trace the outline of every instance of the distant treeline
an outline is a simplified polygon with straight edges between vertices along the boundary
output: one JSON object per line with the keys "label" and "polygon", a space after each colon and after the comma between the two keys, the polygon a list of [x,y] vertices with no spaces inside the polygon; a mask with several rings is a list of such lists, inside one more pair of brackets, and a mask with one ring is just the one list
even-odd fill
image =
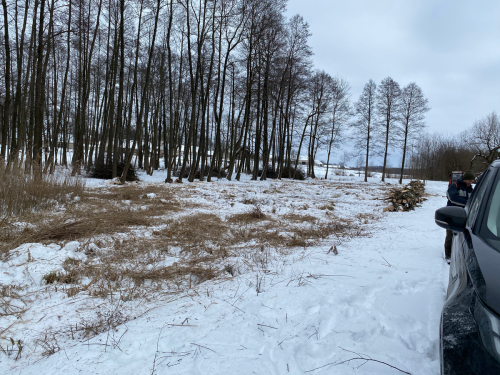
{"label": "distant treeline", "polygon": [[408,167],[415,178],[427,180],[448,180],[451,171],[460,171],[473,170],[476,174],[484,171],[492,162],[500,157],[500,123],[497,114],[493,112],[479,120],[469,129],[457,135],[423,134],[414,145],[413,153]]}
{"label": "distant treeline", "polygon": [[[447,181],[452,171],[461,171],[472,170],[477,174],[483,171],[495,160],[500,158],[500,125],[497,113],[493,112],[484,118],[478,121],[469,129],[457,135],[441,134],[431,134],[423,132],[418,139],[414,139],[409,148],[410,157],[403,174],[418,179]],[[401,172],[399,168],[387,167],[384,172],[388,175],[395,175],[399,176]],[[369,172],[382,173],[384,169],[382,165],[377,166],[373,165],[368,167]],[[356,171],[360,169],[358,164]]]}

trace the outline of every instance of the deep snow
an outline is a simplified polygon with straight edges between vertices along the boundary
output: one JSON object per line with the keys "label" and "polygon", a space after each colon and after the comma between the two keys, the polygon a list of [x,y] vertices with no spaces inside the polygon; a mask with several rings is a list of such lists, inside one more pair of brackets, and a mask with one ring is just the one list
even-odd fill
{"label": "deep snow", "polygon": [[[431,196],[422,206],[410,213],[388,213],[370,226],[371,236],[354,238],[337,246],[339,254],[335,256],[329,251],[334,241],[326,241],[318,246],[294,253],[286,262],[275,261],[268,275],[256,280],[254,274],[244,274],[226,281],[210,281],[170,302],[159,301],[156,308],[118,327],[117,331],[104,333],[92,339],[61,343],[61,350],[48,358],[24,359],[18,362],[1,358],[0,366],[4,373],[29,374],[204,374],[399,374],[399,370],[375,361],[355,360],[339,364],[352,358],[371,358],[415,375],[439,374],[439,321],[447,284],[448,267],[443,260],[444,231],[434,224],[434,211],[447,203],[444,194],[447,183],[429,182],[426,187]],[[63,248],[52,246],[31,250],[31,256],[38,259],[63,259],[74,251],[75,244],[69,243]],[[3,265],[1,282],[26,277],[21,268],[15,267],[17,275],[5,275],[11,266]],[[71,304],[58,311],[59,319],[73,313]],[[141,176],[147,183],[161,182],[163,177],[158,174],[153,177]],[[260,283],[259,293],[256,292],[256,283]],[[95,180],[94,185],[105,185]]]}

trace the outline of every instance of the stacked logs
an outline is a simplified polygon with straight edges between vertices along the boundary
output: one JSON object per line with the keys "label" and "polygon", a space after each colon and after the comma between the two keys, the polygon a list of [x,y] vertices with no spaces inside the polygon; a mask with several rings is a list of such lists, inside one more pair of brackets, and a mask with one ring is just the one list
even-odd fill
{"label": "stacked logs", "polygon": [[390,192],[389,197],[385,199],[390,202],[390,205],[382,210],[385,212],[400,212],[413,210],[420,203],[426,200],[425,195],[425,188],[424,184],[420,181],[413,181],[401,189],[394,189]]}

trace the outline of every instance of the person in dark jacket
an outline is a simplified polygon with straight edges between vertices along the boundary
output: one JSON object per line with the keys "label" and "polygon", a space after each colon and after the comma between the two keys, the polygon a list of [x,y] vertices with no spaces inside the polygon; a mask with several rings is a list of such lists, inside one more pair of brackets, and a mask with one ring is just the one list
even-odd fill
{"label": "person in dark jacket", "polygon": [[[449,186],[447,193],[448,203],[447,201],[447,206],[453,206],[464,207],[467,203],[469,197],[473,190],[472,185],[475,180],[475,175],[473,171],[468,171],[463,175],[462,179],[458,179],[456,182],[452,182]],[[445,246],[445,259],[449,260],[451,256],[451,248],[452,244],[453,234],[451,230],[447,230],[446,233]]]}

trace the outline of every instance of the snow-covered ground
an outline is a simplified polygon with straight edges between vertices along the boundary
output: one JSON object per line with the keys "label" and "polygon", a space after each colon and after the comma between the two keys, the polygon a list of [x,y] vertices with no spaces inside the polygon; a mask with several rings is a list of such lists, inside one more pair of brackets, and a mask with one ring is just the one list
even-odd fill
{"label": "snow-covered ground", "polygon": [[[131,320],[92,338],[82,337],[71,339],[72,332],[66,332],[67,339],[54,342],[54,355],[39,356],[44,346],[27,348],[18,361],[0,354],[1,373],[18,374],[354,374],[439,374],[439,318],[445,295],[448,267],[443,260],[444,231],[434,225],[434,211],[445,204],[446,183],[429,182],[426,187],[429,199],[411,213],[382,213],[381,191],[391,187],[374,178],[365,184],[359,176],[331,176],[328,181],[310,180],[305,182],[269,181],[216,182],[209,184],[169,185],[174,189],[189,187],[196,191],[194,201],[226,218],[247,208],[241,201],[253,197],[267,204],[262,208],[268,216],[290,213],[310,214],[321,222],[329,221],[328,213],[318,208],[322,203],[335,202],[335,219],[356,220],[363,233],[340,239],[333,235],[312,246],[275,257],[257,272],[245,271],[238,275],[210,280],[169,298],[107,304],[100,314],[123,308],[124,303],[129,303],[128,311],[138,311]],[[7,331],[17,340],[49,328],[55,330],[69,320],[99,308],[102,301],[83,294],[71,296],[53,291],[42,300],[32,301],[21,322],[11,320],[0,323],[0,337],[9,338],[6,332],[11,325],[18,328]],[[41,276],[69,257],[85,257],[79,250],[80,242],[70,242],[65,244],[20,246],[7,263],[0,263],[0,284],[29,282],[38,290],[44,288]],[[142,184],[158,185],[165,179],[161,172],[151,176],[141,175]],[[89,179],[87,187],[113,189],[107,182]],[[276,202],[280,203],[276,212],[270,209]],[[35,261],[27,262],[28,250]],[[265,194],[271,189],[278,193],[273,196]],[[332,247],[339,251],[335,256]]]}

